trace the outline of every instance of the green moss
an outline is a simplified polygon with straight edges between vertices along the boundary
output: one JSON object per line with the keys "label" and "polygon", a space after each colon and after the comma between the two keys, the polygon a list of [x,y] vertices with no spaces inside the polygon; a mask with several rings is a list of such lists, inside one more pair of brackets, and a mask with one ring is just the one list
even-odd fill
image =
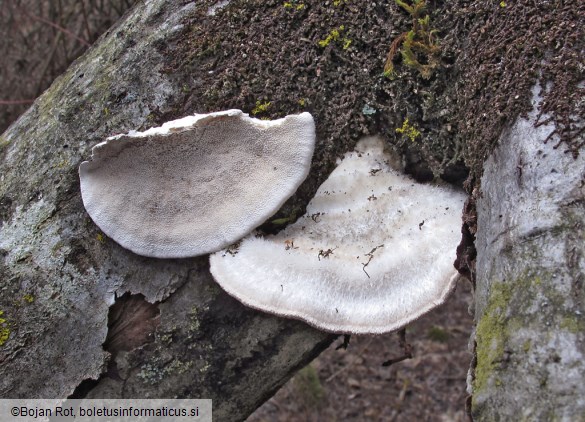
{"label": "green moss", "polygon": [[568,331],[574,334],[582,333],[585,332],[585,321],[582,316],[574,315],[570,316],[564,316],[560,323],[560,329]]}
{"label": "green moss", "polygon": [[392,42],[386,61],[384,69],[384,76],[394,80],[396,75],[393,61],[397,52],[400,51],[404,64],[418,71],[424,79],[429,79],[432,75],[434,69],[438,67],[440,63],[440,56],[441,50],[435,35],[438,30],[431,28],[429,15],[423,15],[426,8],[425,0],[413,0],[412,5],[400,0],[395,0],[396,4],[407,12],[408,12],[412,19],[412,28],[408,31],[401,34]]}
{"label": "green moss", "polygon": [[409,119],[408,118],[403,121],[402,127],[398,128],[395,129],[396,132],[401,134],[407,137],[412,142],[414,142],[421,134],[421,132],[415,127],[417,126],[412,125],[409,123]]}
{"label": "green moss", "polygon": [[11,332],[6,319],[2,317],[4,315],[4,311],[0,311],[0,347],[4,345],[8,340],[10,338],[10,334]]}
{"label": "green moss", "polygon": [[318,41],[318,45],[323,48],[328,46],[332,42],[340,41],[343,49],[345,50],[349,48],[352,42],[352,40],[346,37],[341,38],[341,33],[346,30],[344,25],[340,25],[338,28],[334,29],[322,40]]}
{"label": "green moss", "polygon": [[432,326],[429,330],[427,335],[430,340],[441,343],[446,343],[449,339],[450,336],[448,332],[442,328],[437,326]]}
{"label": "green moss", "polygon": [[283,3],[283,7],[289,9],[302,10],[305,8],[305,4],[303,3],[295,4],[296,2],[296,0],[292,0],[294,1]]}
{"label": "green moss", "polygon": [[10,144],[10,141],[5,138],[1,136],[0,137],[0,152],[6,147]]}
{"label": "green moss", "polygon": [[325,397],[325,392],[321,384],[317,371],[310,365],[308,365],[299,371],[294,378],[294,384],[295,388],[298,392],[300,397],[307,407],[312,408],[316,407],[322,402]]}
{"label": "green moss", "polygon": [[266,112],[269,108],[271,106],[271,102],[265,101],[267,102],[264,102],[256,101],[256,105],[254,109],[251,112],[252,115],[255,115]]}
{"label": "green moss", "polygon": [[34,302],[35,298],[33,295],[29,294],[25,294],[23,297],[23,299],[26,303],[30,304]]}
{"label": "green moss", "polygon": [[325,38],[317,42],[320,47],[325,47],[329,45],[331,42],[336,41],[340,38],[340,33],[345,30],[345,28],[343,24],[336,29],[333,29]]}
{"label": "green moss", "polygon": [[477,358],[477,364],[475,371],[474,389],[476,394],[482,390],[486,385],[504,354],[504,346],[508,339],[508,319],[506,312],[512,297],[512,289],[509,284],[499,283],[493,283],[490,299],[482,317],[477,325],[476,338],[477,346],[476,350]]}

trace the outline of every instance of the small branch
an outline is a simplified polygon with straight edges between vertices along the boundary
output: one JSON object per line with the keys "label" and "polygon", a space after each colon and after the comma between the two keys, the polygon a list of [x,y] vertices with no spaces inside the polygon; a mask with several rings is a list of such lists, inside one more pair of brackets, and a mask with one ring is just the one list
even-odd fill
{"label": "small branch", "polygon": [[362,263],[363,267],[362,269],[367,276],[369,279],[370,277],[365,269],[369,264],[373,258],[373,255],[375,251],[379,248],[380,248],[384,246],[383,244],[373,248],[369,253],[365,254],[365,255],[369,257],[368,261],[366,263]]}
{"label": "small branch", "polygon": [[44,23],[71,37],[75,39],[79,42],[89,48],[91,45],[88,41],[78,36],[69,30],[49,20],[42,17],[30,14],[24,10],[19,11],[31,19]]}
{"label": "small branch", "polygon": [[406,342],[406,329],[402,328],[398,333],[399,337],[399,345],[403,348],[404,354],[396,358],[391,359],[387,361],[383,362],[382,366],[386,367],[405,360],[413,358],[413,346]]}

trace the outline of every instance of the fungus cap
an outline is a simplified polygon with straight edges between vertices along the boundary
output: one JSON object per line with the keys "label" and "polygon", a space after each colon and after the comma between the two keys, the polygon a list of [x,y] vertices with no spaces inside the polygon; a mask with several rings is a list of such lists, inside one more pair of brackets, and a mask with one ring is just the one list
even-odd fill
{"label": "fungus cap", "polygon": [[320,188],[308,206],[306,215],[277,235],[260,238],[249,235],[238,246],[210,255],[211,272],[222,288],[248,306],[274,314],[303,320],[322,330],[339,333],[383,333],[398,329],[442,303],[454,286],[457,274],[453,266],[456,248],[460,240],[461,212],[465,195],[450,188],[419,184],[389,167],[390,157],[383,152],[383,140],[371,138],[358,143],[358,151],[348,154]]}
{"label": "fungus cap", "polygon": [[312,116],[307,112],[272,121],[254,119],[237,109],[208,114],[198,114],[166,123],[159,127],[112,137],[93,147],[91,160],[81,163],[79,170],[83,203],[90,216],[103,232],[124,247],[140,255],[162,258],[175,258],[196,256],[216,251],[240,239],[275,213],[296,190],[308,174],[315,141],[315,129]]}

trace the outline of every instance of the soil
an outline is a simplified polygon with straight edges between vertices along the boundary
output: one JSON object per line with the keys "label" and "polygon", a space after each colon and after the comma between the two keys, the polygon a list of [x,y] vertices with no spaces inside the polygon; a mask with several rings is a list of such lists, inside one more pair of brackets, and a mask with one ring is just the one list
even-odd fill
{"label": "soil", "polygon": [[246,420],[250,422],[293,421],[467,421],[466,404],[466,378],[471,359],[468,343],[473,321],[468,310],[471,300],[471,285],[467,280],[461,280],[451,298],[442,306],[408,326],[406,339],[413,347],[413,358],[396,363],[388,367],[382,366],[383,362],[404,355],[396,333],[377,336],[352,336],[347,350],[335,348],[343,343],[341,337],[306,368],[300,371],[269,400]]}

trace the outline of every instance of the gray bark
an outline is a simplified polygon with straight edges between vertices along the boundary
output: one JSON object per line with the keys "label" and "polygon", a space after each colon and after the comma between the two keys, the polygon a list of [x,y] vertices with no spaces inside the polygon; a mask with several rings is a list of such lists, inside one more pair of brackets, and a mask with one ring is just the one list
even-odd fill
{"label": "gray bark", "polygon": [[477,364],[473,384],[472,412],[476,420],[558,420],[569,421],[582,420],[585,413],[585,306],[583,286],[585,278],[585,156],[581,153],[577,159],[555,146],[557,138],[543,143],[555,127],[551,124],[534,127],[539,98],[535,87],[535,111],[526,118],[521,118],[502,135],[499,146],[485,164],[481,193],[477,202],[478,226],[477,236],[476,341]]}
{"label": "gray bark", "polygon": [[[226,295],[211,279],[206,257],[176,260],[155,260],[134,255],[103,236],[89,218],[82,205],[77,172],[78,164],[89,156],[91,147],[109,135],[152,125],[153,113],[167,113],[174,108],[183,88],[181,78],[163,73],[165,59],[157,48],[182,27],[182,20],[197,8],[197,1],[184,5],[179,1],[155,0],[140,3],[118,26],[111,29],[95,46],[69,68],[1,138],[0,195],[0,301],[2,341],[0,348],[0,397],[55,398],[68,396],[85,380],[99,380],[89,397],[185,397],[214,399],[214,416],[219,420],[238,420],[246,417],[293,374],[329,344],[334,337],[297,322],[250,311]],[[109,306],[126,292],[143,295],[146,300],[126,309],[116,327],[124,327],[124,322],[137,321],[147,335],[136,344],[126,338],[132,336],[123,330],[103,348],[107,336]],[[141,320],[142,312],[150,317]]]}
{"label": "gray bark", "polygon": [[[299,323],[248,310],[220,290],[210,277],[206,257],[180,260],[160,260],[138,257],[103,236],[85,212],[81,202],[77,172],[78,164],[89,156],[91,147],[109,135],[155,125],[156,116],[179,110],[185,81],[195,85],[188,74],[166,74],[162,47],[182,29],[183,19],[193,15],[200,2],[149,0],[141,3],[77,62],[0,138],[0,371],[0,397],[66,397],[85,380],[99,380],[90,386],[89,397],[189,397],[214,399],[214,416],[219,420],[242,420],[294,372],[330,343],[333,337]],[[554,148],[555,141],[543,142],[551,127],[533,128],[531,121],[521,120],[502,135],[500,145],[486,164],[478,203],[476,320],[477,362],[473,384],[472,414],[479,420],[554,419],[575,420],[585,413],[583,346],[585,327],[583,303],[584,261],[584,156],[575,159]],[[144,295],[120,312],[119,321],[108,330],[108,312],[115,299],[126,292]],[[137,322],[139,333],[129,333],[119,328],[129,321]]]}

